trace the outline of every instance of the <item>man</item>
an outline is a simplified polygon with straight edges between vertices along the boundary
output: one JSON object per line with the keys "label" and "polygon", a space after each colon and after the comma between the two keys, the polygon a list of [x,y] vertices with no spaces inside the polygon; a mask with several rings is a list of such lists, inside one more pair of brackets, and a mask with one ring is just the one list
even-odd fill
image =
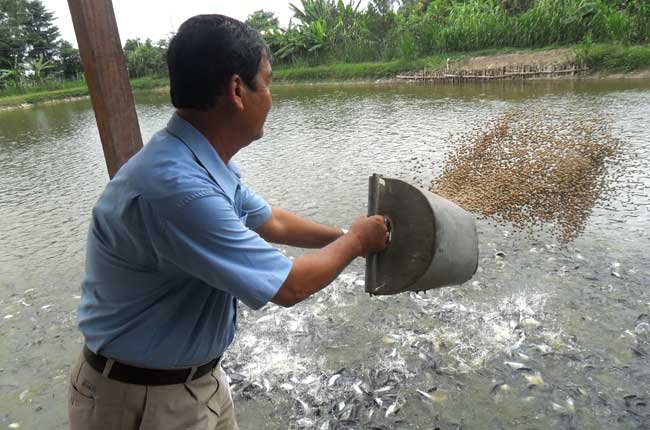
{"label": "man", "polygon": [[[198,15],[185,22],[171,42],[167,55],[172,103],[177,109],[166,128],[154,135],[149,143],[121,168],[100,197],[94,209],[87,244],[86,270],[78,313],[79,326],[87,344],[71,376],[69,411],[71,429],[237,429],[228,381],[218,362],[235,335],[237,300],[256,310],[270,301],[281,306],[292,306],[327,286],[354,258],[384,249],[388,232],[382,217],[360,217],[346,235],[339,229],[320,225],[269,205],[241,182],[239,170],[230,160],[238,151],[262,136],[265,119],[271,106],[269,50],[260,35],[241,22],[219,15]],[[319,249],[292,262],[267,242]]]}

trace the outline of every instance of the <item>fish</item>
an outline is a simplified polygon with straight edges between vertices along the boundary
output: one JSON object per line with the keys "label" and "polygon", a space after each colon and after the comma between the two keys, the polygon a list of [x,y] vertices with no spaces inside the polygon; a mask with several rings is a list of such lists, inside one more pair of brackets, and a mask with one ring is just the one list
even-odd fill
{"label": "fish", "polygon": [[389,415],[393,415],[399,411],[400,407],[397,402],[396,400],[395,402],[388,407],[386,411],[385,415],[386,419]]}
{"label": "fish", "polygon": [[264,378],[263,381],[263,385],[267,393],[268,392],[272,390],[272,386],[270,382],[267,378]]}
{"label": "fish", "polygon": [[384,386],[378,389],[374,390],[374,393],[381,393],[389,391],[393,389],[395,387],[391,386]]}
{"label": "fish", "polygon": [[389,335],[385,335],[382,339],[382,342],[386,344],[392,344],[396,343],[399,338],[397,335],[387,334]]}
{"label": "fish", "polygon": [[315,382],[319,379],[317,376],[313,375],[309,375],[301,381],[302,384],[307,385],[311,384]]}
{"label": "fish", "polygon": [[536,386],[540,386],[544,385],[544,382],[542,377],[538,374],[533,374],[535,375],[524,375],[527,381],[529,387]]}
{"label": "fish", "polygon": [[504,362],[504,363],[512,369],[514,370],[518,370],[526,367],[525,366],[523,363],[521,363],[508,361]]}
{"label": "fish", "polygon": [[29,390],[25,390],[19,394],[19,399],[22,403],[29,393]]}
{"label": "fish", "polygon": [[575,406],[574,401],[571,397],[567,396],[566,401],[567,406],[567,410],[573,413],[574,411],[575,413]]}
{"label": "fish", "polygon": [[558,412],[565,412],[565,408],[562,406],[554,402],[551,402],[551,405],[554,410]]}
{"label": "fish", "polygon": [[329,379],[327,384],[329,388],[330,387],[336,383],[336,381],[342,376],[339,374],[333,374]]}
{"label": "fish", "polygon": [[517,354],[521,359],[525,361],[529,360],[529,356],[523,353],[519,352],[517,352]]}
{"label": "fish", "polygon": [[504,382],[502,381],[497,383],[492,387],[491,392],[495,394],[499,391],[508,391],[510,390],[510,386]]}
{"label": "fish", "polygon": [[637,345],[633,346],[632,345],[631,349],[634,353],[636,355],[640,357],[643,357],[647,355],[647,353],[644,349]]}
{"label": "fish", "polygon": [[431,401],[433,401],[433,399],[431,395],[425,392],[418,389],[416,389],[416,392],[421,395],[424,399]]}
{"label": "fish", "polygon": [[533,318],[528,317],[530,318],[525,318],[521,321],[521,325],[525,328],[531,328],[535,329],[541,325],[541,323]]}
{"label": "fish", "polygon": [[536,344],[532,346],[534,347],[533,348],[537,350],[543,354],[547,354],[551,352],[552,350],[553,349],[549,346],[545,344]]}
{"label": "fish", "polygon": [[300,405],[303,408],[305,415],[309,415],[310,413],[310,409],[309,405],[306,402],[299,398],[295,398],[295,399]]}
{"label": "fish", "polygon": [[357,394],[360,395],[364,395],[366,394],[362,388],[361,387],[362,382],[361,380],[357,380],[352,386],[353,391]]}

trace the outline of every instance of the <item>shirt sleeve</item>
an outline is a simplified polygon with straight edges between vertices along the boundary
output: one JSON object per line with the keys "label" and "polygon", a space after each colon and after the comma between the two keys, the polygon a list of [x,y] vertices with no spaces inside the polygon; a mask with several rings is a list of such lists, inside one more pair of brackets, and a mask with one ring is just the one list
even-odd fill
{"label": "shirt sleeve", "polygon": [[161,258],[193,276],[218,289],[226,291],[239,299],[252,309],[258,309],[270,301],[284,282],[292,267],[291,261],[278,250],[270,245],[257,234],[243,224],[229,201],[222,195],[208,195],[197,198],[173,211],[168,211],[162,216],[161,223],[162,232],[154,241],[157,252]]}
{"label": "shirt sleeve", "polygon": [[253,230],[267,222],[271,217],[272,214],[270,205],[262,198],[256,194],[253,190],[242,184],[240,189],[242,201],[242,208],[247,215],[246,226]]}

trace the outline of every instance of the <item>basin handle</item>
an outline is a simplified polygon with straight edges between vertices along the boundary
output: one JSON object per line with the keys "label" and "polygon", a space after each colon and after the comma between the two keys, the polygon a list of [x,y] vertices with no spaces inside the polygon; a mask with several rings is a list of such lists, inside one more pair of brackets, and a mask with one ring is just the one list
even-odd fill
{"label": "basin handle", "polygon": [[390,245],[392,237],[392,222],[390,218],[388,216],[384,215],[384,221],[386,225],[388,232],[387,246],[388,245]]}

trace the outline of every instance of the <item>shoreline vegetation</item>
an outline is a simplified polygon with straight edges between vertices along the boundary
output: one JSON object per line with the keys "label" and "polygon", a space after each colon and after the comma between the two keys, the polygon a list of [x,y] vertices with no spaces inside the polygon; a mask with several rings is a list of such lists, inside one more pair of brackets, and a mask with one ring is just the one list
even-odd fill
{"label": "shoreline vegetation", "polygon": [[[620,44],[582,44],[564,48],[526,49],[494,49],[469,52],[442,54],[411,60],[331,64],[311,66],[274,66],[274,82],[285,84],[357,81],[375,81],[391,83],[409,81],[397,79],[398,75],[414,75],[418,73],[460,73],[478,68],[488,70],[500,67],[510,68],[518,66],[527,67],[536,67],[546,64],[561,66],[565,64],[576,64],[589,70],[582,73],[556,77],[554,79],[566,79],[604,77],[614,75],[618,77],[650,77],[650,45],[640,45],[628,46]],[[88,90],[84,81],[54,82],[40,86],[0,91],[0,109],[33,105],[50,101],[70,99],[88,96]],[[167,77],[143,77],[129,80],[134,93],[168,87]]]}
{"label": "shoreline vegetation", "polygon": [[[650,1],[643,0],[370,0],[362,7],[359,0],[289,0],[289,7],[293,15],[287,27],[280,26],[278,18],[270,11],[258,10],[249,15],[245,21],[263,37],[273,54],[274,79],[277,83],[372,82],[426,82],[451,83],[508,79],[545,79],[612,76],[617,77],[650,77]],[[4,108],[86,96],[88,92],[78,50],[60,37],[53,13],[49,12],[41,0],[14,0],[0,4],[0,109]],[[156,41],[135,39],[125,40],[123,51],[133,93],[167,86],[165,57],[170,38]]]}

